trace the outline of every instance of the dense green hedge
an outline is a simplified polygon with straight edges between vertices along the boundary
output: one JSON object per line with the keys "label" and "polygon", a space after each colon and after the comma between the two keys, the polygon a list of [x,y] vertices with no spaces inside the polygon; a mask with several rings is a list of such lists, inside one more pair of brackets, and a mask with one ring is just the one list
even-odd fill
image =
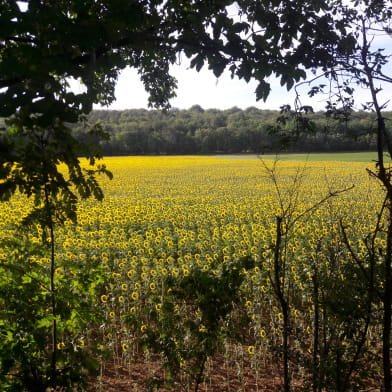
{"label": "dense green hedge", "polygon": [[[101,142],[105,155],[162,154],[242,153],[246,152],[257,153],[275,152],[281,146],[281,136],[271,131],[276,125],[276,120],[280,115],[279,111],[257,109],[253,107],[243,110],[236,107],[226,110],[208,109],[204,110],[201,106],[196,105],[187,110],[173,109],[166,113],[156,110],[136,109],[120,111],[106,110],[95,110],[89,116],[89,121],[93,123],[99,121],[111,139]],[[376,140],[372,113],[361,111],[352,113],[349,121],[340,121],[327,116],[322,112],[317,112],[310,115],[310,119],[314,121],[315,131],[297,132],[295,121],[289,121],[283,126],[285,134],[299,136],[289,144],[288,150],[295,152],[362,151],[375,150]],[[86,137],[81,124],[74,129],[78,137],[82,139]]]}

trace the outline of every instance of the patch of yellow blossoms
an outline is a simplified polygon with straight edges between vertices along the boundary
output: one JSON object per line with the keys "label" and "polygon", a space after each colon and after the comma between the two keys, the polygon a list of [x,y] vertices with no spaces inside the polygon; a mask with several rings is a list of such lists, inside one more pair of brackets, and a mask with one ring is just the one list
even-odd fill
{"label": "patch of yellow blossoms", "polygon": [[[57,257],[83,264],[87,259],[99,262],[106,268],[109,283],[97,301],[97,306],[104,306],[109,324],[118,325],[122,316],[133,314],[147,307],[161,311],[162,279],[168,276],[187,276],[192,268],[200,268],[205,271],[212,270],[217,261],[224,263],[248,254],[256,260],[256,267],[247,273],[248,300],[244,305],[252,320],[256,344],[248,347],[249,354],[254,354],[257,341],[279,338],[282,319],[280,311],[271,299],[272,246],[276,236],[276,216],[290,212],[292,221],[296,220],[287,238],[286,255],[286,279],[296,293],[292,311],[293,316],[303,320],[304,332],[309,326],[308,313],[312,311],[312,303],[306,294],[312,263],[327,263],[322,252],[344,252],[330,235],[339,228],[337,223],[341,220],[355,232],[356,248],[361,251],[361,240],[368,232],[380,202],[381,193],[378,184],[368,176],[365,169],[372,164],[335,162],[281,162],[276,165],[275,177],[271,178],[265,166],[257,159],[227,159],[222,157],[136,157],[106,158],[105,163],[115,176],[112,181],[102,179],[105,197],[104,201],[87,200],[80,204],[77,225],[69,224],[57,229],[56,236]],[[15,198],[1,210],[1,238],[7,238],[7,225],[25,213],[28,208],[23,201]],[[350,188],[353,184],[353,188],[312,209],[321,200],[332,192]],[[139,329],[142,334],[149,325],[141,324]],[[122,341],[123,352],[128,350],[127,341]],[[264,161],[267,167],[272,168],[273,161]]]}

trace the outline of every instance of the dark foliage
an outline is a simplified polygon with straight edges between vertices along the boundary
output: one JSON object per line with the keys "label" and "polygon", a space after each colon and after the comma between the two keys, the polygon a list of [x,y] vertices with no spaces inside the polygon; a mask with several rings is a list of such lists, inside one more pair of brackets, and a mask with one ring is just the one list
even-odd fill
{"label": "dark foliage", "polygon": [[[366,151],[376,150],[376,138],[372,125],[374,121],[373,114],[365,111],[353,112],[348,122],[329,118],[322,112],[311,113],[306,116],[312,126],[311,131],[298,128],[298,124],[295,119],[285,118],[283,122],[281,112],[270,110],[261,110],[253,107],[243,110],[236,107],[227,110],[203,109],[198,104],[187,110],[173,109],[165,113],[155,110],[136,109],[120,111],[102,110],[93,111],[89,116],[90,123],[100,122],[103,129],[112,137],[100,143],[106,155],[180,154],[229,153],[266,153],[279,151],[284,147],[286,151],[299,152]],[[98,140],[90,140],[80,124],[74,130],[76,137],[82,141],[98,142]],[[276,130],[276,122],[280,118],[280,128]],[[290,144],[282,145],[283,140],[289,141]],[[386,112],[387,118],[392,116]]]}

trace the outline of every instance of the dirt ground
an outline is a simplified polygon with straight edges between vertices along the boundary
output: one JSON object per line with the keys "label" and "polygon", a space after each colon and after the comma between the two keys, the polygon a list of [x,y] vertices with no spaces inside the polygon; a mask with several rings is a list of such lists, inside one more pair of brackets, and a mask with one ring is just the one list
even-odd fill
{"label": "dirt ground", "polygon": [[[261,364],[257,372],[251,365],[250,361],[246,357],[241,360],[241,369],[239,369],[238,360],[229,361],[224,359],[221,354],[209,362],[206,371],[207,376],[197,391],[202,392],[275,392],[281,390],[282,381],[280,377],[276,376],[280,370],[271,366]],[[162,372],[159,361],[150,358],[147,364],[144,355],[139,355],[132,359],[127,366],[121,365],[113,359],[107,362],[101,370],[101,375],[90,379],[88,390],[90,392],[136,392],[155,391],[166,392],[170,391],[183,392],[192,392],[194,388],[190,388],[183,382],[177,381],[169,388],[162,387],[149,389],[149,380],[162,376]]]}

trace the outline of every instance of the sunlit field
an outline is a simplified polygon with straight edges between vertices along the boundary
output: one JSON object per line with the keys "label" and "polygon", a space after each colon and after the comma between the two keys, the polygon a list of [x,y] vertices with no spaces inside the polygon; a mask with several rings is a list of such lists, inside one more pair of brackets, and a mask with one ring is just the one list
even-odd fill
{"label": "sunlit field", "polygon": [[[213,391],[218,381],[222,391],[264,391],[282,384],[282,336],[284,317],[278,290],[279,285],[288,305],[289,317],[290,370],[293,384],[305,388],[312,379],[315,363],[323,383],[333,383],[336,372],[331,370],[338,354],[343,372],[355,350],[357,334],[361,331],[361,307],[355,299],[363,281],[351,254],[366,260],[366,236],[373,230],[382,200],[381,187],[366,171],[373,163],[354,162],[310,161],[299,162],[215,157],[124,157],[105,159],[106,166],[113,172],[114,180],[101,179],[105,197],[102,203],[92,200],[80,202],[77,225],[70,223],[56,229],[56,256],[59,267],[55,274],[60,285],[64,276],[75,274],[75,283],[84,269],[100,270],[103,277],[93,290],[96,312],[104,316],[95,326],[71,336],[65,334],[59,341],[59,349],[80,350],[97,346],[100,374],[95,385],[99,389],[109,362],[124,367],[132,378],[134,363],[142,361],[146,377],[154,381],[150,390],[159,390],[159,386],[176,390],[194,390],[188,385],[197,382],[194,368],[201,354],[196,350],[207,341],[214,348],[203,369],[204,377],[199,389]],[[208,282],[218,282],[232,268],[239,268],[238,275],[241,279],[238,299],[230,311],[214,324],[208,315],[208,304],[199,304],[200,298],[187,293],[183,282],[196,275]],[[28,211],[28,202],[15,199],[1,208],[0,237],[11,236],[11,225]],[[372,319],[367,340],[368,355],[379,355],[379,325]],[[283,220],[279,270],[276,265],[277,217]],[[365,378],[377,380],[378,364],[374,363]],[[134,380],[129,390],[146,390]],[[383,236],[375,240],[374,247],[383,246]],[[177,375],[160,385],[170,371]],[[344,320],[344,313],[352,312],[350,321]],[[31,234],[32,241],[40,242],[39,235]],[[349,242],[349,249],[342,234],[342,227]],[[216,341],[212,336],[212,325],[216,330]],[[216,300],[220,294],[215,292],[210,299]],[[355,332],[347,326],[357,323]],[[43,264],[48,260],[29,260]],[[4,260],[9,256],[3,252],[0,257]],[[105,352],[113,359],[107,360]]]}
{"label": "sunlit field", "polygon": [[[322,161],[365,162],[376,162],[377,158],[377,152],[340,152],[338,153],[298,153],[278,154],[280,155],[272,154],[266,154],[262,155],[262,158],[268,160],[273,160],[277,159],[287,161]],[[225,155],[225,158],[229,158],[232,159],[236,158],[241,159],[258,159],[259,156],[252,154],[246,155]],[[390,162],[390,157],[386,152],[384,155],[384,159],[386,162]]]}

